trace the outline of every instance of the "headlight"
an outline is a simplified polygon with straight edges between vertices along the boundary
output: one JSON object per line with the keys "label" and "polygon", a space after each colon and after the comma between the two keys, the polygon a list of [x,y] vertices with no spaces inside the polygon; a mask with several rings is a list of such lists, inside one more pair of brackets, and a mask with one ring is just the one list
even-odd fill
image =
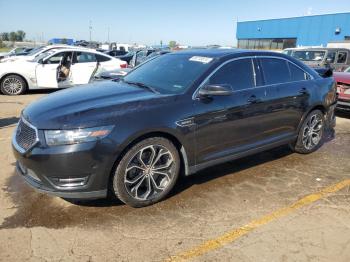
{"label": "headlight", "polygon": [[103,127],[86,128],[82,129],[66,130],[45,130],[45,137],[47,145],[51,146],[58,145],[64,145],[75,144],[79,143],[96,141],[105,137],[111,132],[114,126],[101,126]]}

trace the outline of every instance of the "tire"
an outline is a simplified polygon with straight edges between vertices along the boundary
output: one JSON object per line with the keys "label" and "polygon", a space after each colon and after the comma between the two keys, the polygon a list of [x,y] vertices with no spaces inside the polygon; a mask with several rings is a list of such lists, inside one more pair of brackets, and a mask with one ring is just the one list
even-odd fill
{"label": "tire", "polygon": [[143,140],[131,147],[122,158],[115,168],[112,181],[112,190],[116,197],[126,204],[135,207],[144,207],[155,203],[165,198],[175,185],[179,176],[180,168],[180,161],[179,152],[172,142],[167,139],[160,137],[154,137]]}
{"label": "tire", "polygon": [[24,79],[20,76],[12,74],[4,77],[1,82],[1,92],[5,95],[11,95],[9,96],[19,95],[23,94],[26,90],[27,88],[27,84]]}
{"label": "tire", "polygon": [[325,118],[323,113],[319,110],[312,110],[304,121],[299,131],[298,137],[295,143],[290,144],[291,149],[295,152],[302,154],[307,154],[311,153],[315,151],[321,147],[324,141],[325,122]]}

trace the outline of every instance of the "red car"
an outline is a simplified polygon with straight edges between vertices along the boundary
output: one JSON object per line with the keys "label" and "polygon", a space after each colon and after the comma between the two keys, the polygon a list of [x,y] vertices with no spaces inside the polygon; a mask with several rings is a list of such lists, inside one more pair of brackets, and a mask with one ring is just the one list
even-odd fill
{"label": "red car", "polygon": [[337,89],[339,96],[338,98],[337,109],[342,111],[346,111],[350,112],[350,73],[342,72],[334,72],[333,75],[337,83]]}

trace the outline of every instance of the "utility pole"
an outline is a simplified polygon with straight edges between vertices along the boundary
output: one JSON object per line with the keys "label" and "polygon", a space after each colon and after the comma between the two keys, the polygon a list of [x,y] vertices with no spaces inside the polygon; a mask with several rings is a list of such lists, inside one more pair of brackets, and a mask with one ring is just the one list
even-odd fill
{"label": "utility pole", "polygon": [[110,27],[108,27],[108,44],[110,44]]}
{"label": "utility pole", "polygon": [[92,37],[92,23],[90,19],[89,24],[89,39],[91,43]]}

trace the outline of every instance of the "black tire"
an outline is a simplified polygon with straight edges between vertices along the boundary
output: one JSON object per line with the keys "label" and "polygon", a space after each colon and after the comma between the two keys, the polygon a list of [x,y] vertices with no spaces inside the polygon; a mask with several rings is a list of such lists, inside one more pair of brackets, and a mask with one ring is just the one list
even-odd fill
{"label": "black tire", "polygon": [[[307,154],[311,153],[315,151],[321,147],[324,141],[325,122],[325,118],[323,113],[319,110],[314,110],[310,112],[304,121],[299,131],[298,137],[295,143],[290,144],[290,148],[295,152],[302,154]],[[321,122],[318,124],[316,124],[314,130],[312,126],[314,122],[312,121]],[[312,133],[316,130],[320,130],[319,131]],[[318,133],[318,137],[317,134],[315,134]]]}
{"label": "black tire", "polygon": [[18,75],[11,74],[6,76],[2,79],[2,80],[0,84],[1,85],[0,90],[1,88],[1,93],[5,95],[11,95],[9,96],[19,95],[23,94],[27,89],[27,84],[25,80],[20,76]]}
{"label": "black tire", "polygon": [[[116,197],[126,204],[135,207],[144,207],[158,202],[166,197],[175,185],[179,176],[180,168],[180,161],[179,152],[172,142],[165,138],[161,137],[153,137],[141,141],[130,148],[125,154],[115,168],[112,180],[112,191]],[[168,164],[170,166],[165,168]],[[158,172],[164,173],[162,175]],[[140,182],[141,184],[137,187]]]}

